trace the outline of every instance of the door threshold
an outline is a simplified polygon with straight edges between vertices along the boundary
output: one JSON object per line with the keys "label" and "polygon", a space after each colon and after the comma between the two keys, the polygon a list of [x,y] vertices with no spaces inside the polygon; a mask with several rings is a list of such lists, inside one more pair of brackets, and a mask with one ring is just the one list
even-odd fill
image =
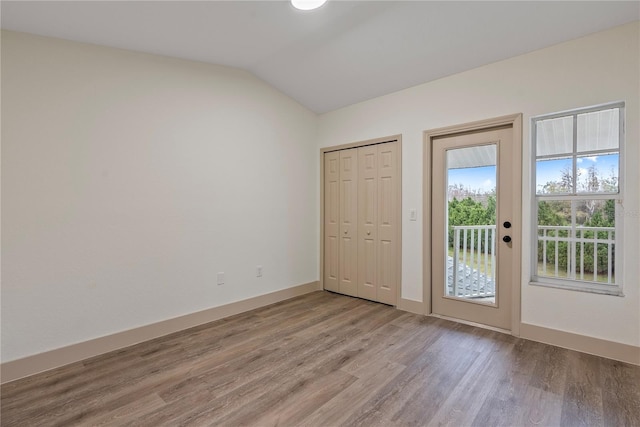
{"label": "door threshold", "polygon": [[456,318],[451,317],[432,313],[427,315],[428,316],[459,323],[467,325],[481,328],[510,335],[513,335],[511,330],[495,327],[488,325]]}

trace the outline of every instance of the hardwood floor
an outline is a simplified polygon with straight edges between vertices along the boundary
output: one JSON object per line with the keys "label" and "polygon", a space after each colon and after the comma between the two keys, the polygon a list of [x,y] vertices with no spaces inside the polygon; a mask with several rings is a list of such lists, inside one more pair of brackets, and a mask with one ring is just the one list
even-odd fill
{"label": "hardwood floor", "polygon": [[640,426],[640,367],[571,351],[449,321],[402,312],[391,307],[326,292],[317,292],[221,320],[1,386],[1,426],[68,426],[77,425],[150,426],[215,426],[319,426],[358,425],[369,426],[478,425],[535,426],[574,425]]}

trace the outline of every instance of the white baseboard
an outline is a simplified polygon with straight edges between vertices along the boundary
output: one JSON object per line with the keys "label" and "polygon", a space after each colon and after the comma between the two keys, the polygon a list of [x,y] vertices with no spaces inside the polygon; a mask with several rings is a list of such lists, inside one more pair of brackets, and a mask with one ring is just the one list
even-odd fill
{"label": "white baseboard", "polygon": [[166,335],[268,305],[321,289],[320,283],[317,281],[277,291],[240,301],[174,318],[148,325],[90,340],[0,364],[0,381],[4,383],[59,367]]}
{"label": "white baseboard", "polygon": [[437,314],[432,313],[427,316],[438,318],[449,321],[463,324],[493,331],[510,335],[514,335],[511,330],[500,328],[479,323],[465,320]]}
{"label": "white baseboard", "polygon": [[521,323],[520,330],[520,337],[564,348],[578,351],[624,362],[636,365],[640,365],[640,347],[630,345],[587,336],[539,326],[525,323]]}
{"label": "white baseboard", "polygon": [[[179,331],[285,300],[321,289],[320,283],[316,281],[236,302],[121,332],[0,364],[0,379],[3,384],[18,379],[63,366]],[[520,337],[561,347],[625,362],[640,366],[640,347],[600,339],[525,323],[520,324]],[[398,309],[416,314],[423,314],[423,302],[401,298],[397,307]]]}
{"label": "white baseboard", "polygon": [[424,314],[424,306],[423,302],[407,299],[401,298],[397,307],[400,310],[405,311],[416,314],[420,314],[420,315]]}

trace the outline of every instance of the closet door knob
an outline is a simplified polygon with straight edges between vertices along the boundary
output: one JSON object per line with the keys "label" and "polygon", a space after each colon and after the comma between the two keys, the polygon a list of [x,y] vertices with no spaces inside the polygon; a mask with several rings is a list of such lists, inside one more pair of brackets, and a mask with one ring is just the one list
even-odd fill
{"label": "closet door knob", "polygon": [[368,232],[367,230],[367,235],[370,235],[371,233],[370,229]]}

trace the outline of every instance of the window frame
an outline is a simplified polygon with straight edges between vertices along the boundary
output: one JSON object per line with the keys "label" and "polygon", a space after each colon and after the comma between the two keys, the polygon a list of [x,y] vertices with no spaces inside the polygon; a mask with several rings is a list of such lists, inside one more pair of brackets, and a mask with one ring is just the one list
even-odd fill
{"label": "window frame", "polygon": [[[531,228],[532,243],[530,284],[532,285],[618,296],[623,296],[623,256],[622,252],[624,235],[623,230],[623,216],[621,213],[625,184],[624,174],[625,154],[625,101],[619,101],[587,107],[574,109],[531,117],[530,121],[531,131],[531,211],[532,215]],[[550,201],[557,200],[570,202],[581,199],[596,200],[615,200],[615,228],[614,232],[615,250],[614,261],[616,269],[619,273],[615,275],[615,280],[613,284],[602,284],[595,282],[576,279],[563,279],[544,276],[538,276],[538,202],[545,200]],[[583,156],[612,153],[612,149],[595,150],[579,152],[577,148],[578,133],[577,131],[578,115],[612,109],[619,109],[618,169],[618,192],[580,193],[577,187],[577,158]],[[568,157],[572,160],[573,176],[573,193],[555,193],[551,195],[539,195],[537,185],[537,160]],[[537,123],[541,121],[571,116],[573,121],[573,131],[572,152],[537,156]]]}

